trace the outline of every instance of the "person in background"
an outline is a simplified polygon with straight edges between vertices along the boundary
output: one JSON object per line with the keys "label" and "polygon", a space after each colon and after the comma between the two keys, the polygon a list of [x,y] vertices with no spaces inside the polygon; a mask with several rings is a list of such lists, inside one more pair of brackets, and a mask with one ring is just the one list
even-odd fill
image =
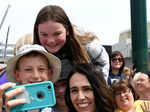
{"label": "person in background", "polygon": [[135,73],[135,74],[132,80],[132,85],[134,89],[140,100],[150,100],[150,72],[149,71],[147,72],[139,72]]}
{"label": "person in background", "polygon": [[18,39],[15,45],[14,52],[14,56],[15,56],[18,50],[24,45],[29,44],[33,44],[33,35],[29,33],[24,35]]}
{"label": "person in background", "polygon": [[65,102],[65,92],[67,84],[67,75],[63,76],[60,76],[59,80],[54,83],[55,92],[56,100],[56,104],[53,108],[53,112],[69,112],[69,110]]}
{"label": "person in background", "polygon": [[[9,109],[17,105],[23,104],[27,101],[24,99],[20,99],[15,100],[11,99],[15,96],[16,96],[24,91],[24,88],[18,88],[11,91],[7,92],[4,94],[4,91],[9,88],[16,85],[17,84],[25,84],[38,82],[47,81],[51,81],[54,83],[58,80],[60,75],[61,69],[61,63],[59,59],[53,55],[47,52],[42,46],[38,45],[24,45],[18,50],[16,56],[13,57],[8,60],[7,70],[6,71],[6,75],[8,79],[10,82],[4,84],[0,86],[0,112],[4,112],[6,110],[2,110],[2,104],[5,105],[7,111],[11,110]],[[27,111],[30,112],[39,112],[39,110],[30,110],[32,111]],[[4,95],[5,95],[5,103],[3,102],[2,97]],[[50,107],[48,112],[51,112],[51,108]],[[40,112],[44,111],[42,110],[40,110]]]}
{"label": "person in background", "polygon": [[114,82],[112,81],[119,80],[120,78],[125,79],[125,75],[122,73],[124,68],[125,64],[124,58],[121,52],[119,51],[113,51],[110,57],[110,70],[108,80],[108,84],[110,85]]}
{"label": "person in background", "polygon": [[134,98],[134,92],[132,87],[129,83],[128,80],[120,79],[117,81],[113,82],[113,85],[112,83],[111,87],[113,94],[115,100],[116,106],[115,112],[150,112],[150,110],[148,107],[146,110],[145,106],[146,108],[145,103],[146,105],[148,104],[149,106],[150,102],[150,101],[138,100],[135,101]]}
{"label": "person in background", "polygon": [[123,70],[123,74],[125,75],[126,79],[129,79],[131,73],[131,69],[129,67],[125,66]]}
{"label": "person in background", "polygon": [[114,112],[113,100],[112,93],[109,88],[100,70],[96,68],[93,64],[86,63],[82,63],[74,66],[67,79],[67,85],[65,97],[66,101],[67,106],[68,105],[70,112]]}
{"label": "person in background", "polygon": [[6,77],[6,73],[5,75],[7,65],[6,62],[7,61],[3,59],[1,60],[0,61],[1,61],[0,64],[0,85],[5,83],[9,81],[8,80]]}
{"label": "person in background", "polygon": [[[18,39],[15,45],[14,52],[14,56],[16,56],[16,53],[19,49],[21,47],[24,45],[28,44],[32,44],[33,42],[33,38],[32,34],[26,34],[23,36],[19,38],[21,39]],[[2,70],[1,72],[0,70],[0,85],[5,83],[8,82],[9,82],[6,76],[6,70],[7,64]]]}
{"label": "person in background", "polygon": [[107,52],[105,48],[102,46],[99,38],[91,32],[87,31],[82,31],[84,30],[74,25],[74,30],[77,37],[83,46],[84,46],[85,50],[87,50],[87,52],[90,58],[92,63],[97,66],[97,68],[101,70],[103,73],[105,79],[107,82],[109,71],[109,57]]}
{"label": "person in background", "polygon": [[[90,63],[93,59],[95,64],[96,62],[97,66],[101,66],[107,66],[106,68],[109,67],[109,60],[106,58],[103,59],[103,53],[104,49],[98,49],[101,47],[96,46],[96,44],[92,43],[88,45],[86,51],[79,40],[79,39],[76,35],[72,24],[65,12],[61,7],[54,5],[49,5],[44,7],[43,7],[38,14],[34,25],[34,44],[38,44],[43,46],[48,52],[52,53],[59,58],[64,65],[62,65],[62,70],[61,74],[69,74],[73,65],[76,64],[85,62]],[[109,73],[105,73],[106,76],[105,76],[107,80],[108,74]],[[70,66],[69,68],[68,70],[68,66]],[[87,39],[86,36],[85,39]]]}

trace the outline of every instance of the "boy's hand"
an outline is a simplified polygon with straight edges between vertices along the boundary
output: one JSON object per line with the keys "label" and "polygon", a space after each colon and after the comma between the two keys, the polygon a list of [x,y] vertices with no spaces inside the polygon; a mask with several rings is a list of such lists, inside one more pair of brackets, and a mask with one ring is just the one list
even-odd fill
{"label": "boy's hand", "polygon": [[6,89],[7,90],[9,88],[10,88],[16,85],[17,84],[9,82],[7,83],[6,83],[0,86],[0,112],[2,112],[2,106],[5,106],[6,112],[9,112],[10,108],[15,106],[18,105],[23,104],[27,101],[24,99],[17,99],[9,100],[12,98],[15,96],[16,96],[24,91],[24,88],[23,87],[19,88],[17,88],[8,92],[4,93]]}

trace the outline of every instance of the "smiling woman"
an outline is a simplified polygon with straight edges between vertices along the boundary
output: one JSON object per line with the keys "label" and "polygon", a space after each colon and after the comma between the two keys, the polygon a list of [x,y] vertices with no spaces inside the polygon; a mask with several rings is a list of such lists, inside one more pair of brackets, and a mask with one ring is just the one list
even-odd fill
{"label": "smiling woman", "polygon": [[73,67],[73,69],[69,75],[67,81],[67,85],[65,99],[66,97],[66,103],[68,106],[70,110],[70,112],[114,112],[113,101],[112,95],[101,72],[99,70],[98,71],[94,65],[86,63],[81,63],[83,64],[77,64],[77,65]]}
{"label": "smiling woman", "polygon": [[139,99],[141,99],[150,100],[150,72],[149,71],[147,72],[139,72],[135,73],[135,74],[132,81],[133,83],[133,87],[139,97]]}
{"label": "smiling woman", "polygon": [[[134,94],[133,90],[131,86],[128,82],[129,81],[121,79],[117,81],[112,84],[111,86],[113,93],[113,95],[115,99],[116,107],[117,107],[115,111],[116,112],[148,112],[146,111],[141,110],[143,109],[145,101],[147,103],[149,103],[149,101],[142,100],[138,100],[134,101]],[[142,104],[142,108],[141,106]]]}
{"label": "smiling woman", "polygon": [[[7,21],[5,21],[2,29],[4,29],[4,30],[0,32],[1,37],[3,37],[3,41],[5,38],[8,25],[11,25],[12,30],[10,32],[10,37],[12,37],[8,40],[13,42],[17,40],[18,40],[19,37],[25,33],[29,33],[32,32],[33,25],[35,20],[35,14],[36,16],[38,10],[42,7],[49,4],[53,4],[62,6],[68,14],[71,19],[71,21],[75,24],[88,29],[95,33],[98,37],[101,37],[101,43],[109,45],[111,44],[111,45],[115,44],[118,40],[119,34],[121,31],[125,30],[130,27],[130,3],[128,0],[123,1],[117,0],[113,1],[105,0],[89,0],[85,2],[86,1],[76,0],[77,1],[71,0],[67,1],[59,0],[30,0],[31,1],[25,0],[0,0],[0,22],[5,10],[7,5],[9,4],[11,5],[10,12],[9,12],[7,17]],[[111,29],[108,34],[108,28]],[[118,10],[118,9],[122,9],[123,10]],[[34,8],[33,6],[32,4],[34,4]],[[21,21],[19,21],[20,19],[21,17]]]}
{"label": "smiling woman", "polygon": [[120,78],[125,79],[125,75],[123,74],[122,74],[124,66],[125,66],[125,61],[123,55],[120,51],[113,51],[110,57],[110,68],[108,80],[108,84],[110,85],[114,82],[113,81],[119,80]]}

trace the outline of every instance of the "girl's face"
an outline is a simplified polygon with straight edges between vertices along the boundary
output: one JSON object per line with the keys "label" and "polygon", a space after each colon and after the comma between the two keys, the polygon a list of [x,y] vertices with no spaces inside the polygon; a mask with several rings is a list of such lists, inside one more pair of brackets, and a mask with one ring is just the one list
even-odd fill
{"label": "girl's face", "polygon": [[111,63],[112,69],[118,69],[119,70],[123,64],[123,58],[120,56],[116,56],[111,59]]}
{"label": "girl's face", "polygon": [[48,52],[55,53],[57,53],[64,45],[66,41],[66,38],[67,32],[64,26],[60,23],[52,21],[48,21],[46,22],[45,22],[41,24],[39,24],[38,29],[38,33],[40,42],[42,46],[48,50]]}
{"label": "girl's face", "polygon": [[79,73],[76,73],[71,77],[70,82],[70,95],[72,103],[74,107],[77,111],[78,112],[94,112],[96,111],[95,100],[93,92],[93,88],[91,86],[89,82],[85,76]]}
{"label": "girl's face", "polygon": [[22,84],[32,83],[36,82],[47,81],[52,79],[52,73],[53,75],[52,69],[48,68],[48,63],[46,59],[44,58],[46,57],[40,56],[32,56],[28,57],[22,57],[19,62],[19,69],[15,70],[15,72],[16,80],[20,82]]}

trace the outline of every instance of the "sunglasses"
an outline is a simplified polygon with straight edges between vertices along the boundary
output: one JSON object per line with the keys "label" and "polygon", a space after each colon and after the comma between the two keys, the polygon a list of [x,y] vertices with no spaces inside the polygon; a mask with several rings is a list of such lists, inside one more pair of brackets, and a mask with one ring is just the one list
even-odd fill
{"label": "sunglasses", "polygon": [[112,62],[115,62],[120,61],[118,62],[123,62],[123,58],[112,58],[112,60],[111,58]]}

